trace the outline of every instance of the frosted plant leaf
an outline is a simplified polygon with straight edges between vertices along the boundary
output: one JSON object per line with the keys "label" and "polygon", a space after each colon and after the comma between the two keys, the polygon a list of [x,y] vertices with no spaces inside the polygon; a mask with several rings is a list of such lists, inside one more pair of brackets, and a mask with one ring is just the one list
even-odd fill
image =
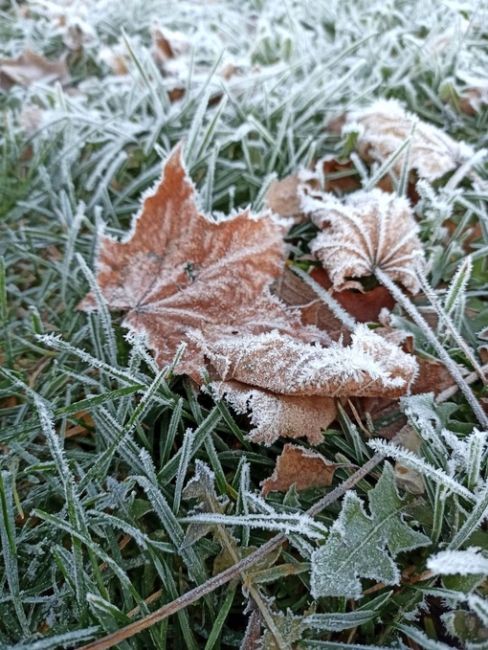
{"label": "frosted plant leaf", "polygon": [[442,551],[431,557],[427,560],[427,568],[437,575],[451,575],[455,574],[464,575],[488,575],[488,558],[483,555],[480,549],[476,548],[467,548],[469,549],[459,551],[455,550]]}
{"label": "frosted plant leaf", "polygon": [[217,338],[194,336],[194,340],[199,342],[207,358],[222,381],[235,380],[247,385],[284,395],[341,397],[358,396],[398,396],[406,393],[417,372],[417,363],[413,356],[405,353],[398,347],[371,331],[364,325],[358,325],[353,335],[349,347],[334,343],[327,348],[302,341],[274,330],[263,334],[242,336],[222,335]]}
{"label": "frosted plant leaf", "polygon": [[394,561],[395,556],[401,552],[430,544],[428,537],[407,525],[403,519],[402,512],[404,505],[396,491],[392,467],[386,462],[383,472],[375,487],[368,492],[369,509],[371,514],[367,514],[363,502],[353,491],[347,492],[344,498],[341,512],[331,529],[325,544],[312,554],[311,589],[313,597],[334,596],[357,599],[362,596],[362,588],[360,578],[368,578],[390,585],[399,584],[400,573]]}
{"label": "frosted plant leaf", "polygon": [[276,394],[233,381],[212,383],[211,389],[215,396],[225,398],[236,412],[242,414],[250,413],[250,420],[252,427],[248,436],[255,442],[270,445],[281,436],[293,438],[306,437],[311,445],[316,445],[323,441],[322,430],[327,428],[335,419],[337,414],[334,400],[328,397],[306,396],[293,396]]}
{"label": "frosted plant leaf", "polygon": [[[347,114],[346,123],[357,122],[363,129],[358,140],[359,153],[363,158],[383,163],[410,136],[414,123],[416,124],[410,148],[409,164],[411,169],[415,169],[419,177],[432,181],[453,170],[467,159],[474,155],[473,149],[463,141],[458,142],[437,127],[420,120],[413,114],[407,111],[395,100],[379,99],[369,107]],[[400,177],[405,155],[401,155],[394,164],[393,171]]]}
{"label": "frosted plant leaf", "polygon": [[319,453],[291,444],[286,444],[281,454],[277,459],[273,474],[261,483],[263,496],[272,491],[286,492],[293,484],[299,490],[304,490],[313,487],[329,486],[332,482],[335,471],[338,465],[329,461]]}
{"label": "frosted plant leaf", "polygon": [[[167,159],[162,178],[154,189],[145,196],[142,207],[133,222],[132,229],[121,243],[106,235],[100,237],[96,266],[98,283],[101,292],[111,309],[127,312],[122,325],[137,333],[144,333],[160,365],[170,364],[181,341],[186,340],[188,345],[184,358],[177,368],[178,372],[197,376],[202,363],[198,348],[184,337],[189,330],[213,325],[221,327],[247,323],[250,331],[265,331],[273,327],[284,328],[299,322],[268,290],[269,284],[281,273],[284,253],[282,225],[269,217],[256,217],[244,212],[218,223],[198,212],[194,187],[183,166],[180,147],[176,147]],[[96,307],[93,297],[90,293],[81,303],[80,308],[90,311]]]}
{"label": "frosted plant leaf", "polygon": [[420,286],[414,269],[423,259],[423,251],[421,243],[417,235],[418,229],[408,200],[375,188],[370,191],[359,191],[347,195],[343,202],[331,195],[325,194],[308,208],[312,211],[312,219],[322,230],[310,244],[311,249],[322,263],[329,275],[335,290],[351,288],[362,290],[361,284],[352,278],[358,278],[374,275],[375,269],[380,269],[412,293],[418,293]]}
{"label": "frosted plant leaf", "polygon": [[68,75],[68,70],[66,64],[60,60],[52,61],[47,59],[43,56],[30,50],[26,50],[15,59],[0,59],[0,89],[7,90],[15,85],[29,86],[37,82],[41,82],[46,83],[58,80],[62,82],[67,81]]}

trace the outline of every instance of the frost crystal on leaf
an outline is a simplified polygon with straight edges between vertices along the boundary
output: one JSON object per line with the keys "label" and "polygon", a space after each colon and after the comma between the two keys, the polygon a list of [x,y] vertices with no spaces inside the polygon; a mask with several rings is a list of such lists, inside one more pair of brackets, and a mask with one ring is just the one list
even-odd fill
{"label": "frost crystal on leaf", "polygon": [[[400,147],[410,135],[415,124],[410,150],[409,166],[417,171],[419,177],[432,181],[455,169],[459,164],[474,155],[473,149],[464,142],[458,142],[436,127],[420,120],[414,115],[405,110],[397,101],[380,99],[367,108],[347,114],[346,123],[357,123],[363,128],[358,140],[359,152],[363,158],[383,162]],[[395,162],[393,170],[400,177],[405,154],[402,154]]]}
{"label": "frost crystal on leaf", "polygon": [[295,438],[305,436],[312,445],[322,441],[321,431],[337,417],[333,397],[366,396],[385,396],[396,397],[407,392],[417,373],[417,364],[415,358],[362,325],[358,325],[348,347],[333,342],[329,347],[312,344],[275,330],[262,334],[206,336],[201,332],[192,334],[192,340],[200,346],[212,369],[213,376],[220,380],[212,382],[211,389],[216,396],[225,398],[238,413],[251,413],[250,419],[254,427],[250,433],[252,440],[271,444],[280,436]]}
{"label": "frost crystal on leaf", "polygon": [[311,590],[314,597],[335,596],[357,599],[362,596],[362,588],[360,578],[368,578],[390,585],[399,583],[400,574],[393,558],[401,552],[429,544],[430,540],[427,536],[410,528],[403,520],[402,512],[404,505],[396,491],[393,471],[390,465],[386,462],[382,475],[374,488],[368,492],[370,515],[366,513],[363,503],[355,493],[351,491],[346,493],[341,512],[331,529],[326,543],[312,554]]}
{"label": "frost crystal on leaf", "polygon": [[313,221],[323,229],[310,244],[311,248],[327,270],[335,290],[354,288],[362,290],[361,283],[350,279],[374,275],[375,269],[380,269],[412,293],[417,293],[420,288],[415,269],[423,258],[422,245],[417,235],[418,229],[408,200],[382,191],[376,188],[369,192],[360,191],[347,195],[343,202],[330,194],[323,194],[320,200],[315,199],[308,209],[312,212]]}
{"label": "frost crystal on leaf", "polygon": [[311,445],[316,445],[323,441],[322,430],[327,428],[334,420],[337,414],[334,400],[328,397],[308,396],[293,396],[276,394],[233,381],[212,383],[211,389],[217,397],[224,397],[236,412],[242,414],[250,413],[250,422],[253,427],[249,433],[250,438],[255,442],[270,445],[281,436],[292,438],[306,437]]}
{"label": "frost crystal on leaf", "polygon": [[440,552],[428,559],[427,566],[433,573],[441,575],[450,575],[454,574],[465,575],[488,575],[488,558],[484,556],[478,548],[469,548],[465,550],[460,551],[448,550]]}
{"label": "frost crystal on leaf", "polygon": [[[202,363],[197,347],[186,339],[186,333],[193,329],[228,326],[247,322],[252,331],[265,331],[271,327],[288,327],[294,320],[281,303],[269,293],[268,286],[282,271],[283,255],[282,225],[268,217],[256,217],[244,212],[218,223],[200,213],[197,208],[194,187],[183,166],[179,146],[168,157],[160,183],[144,199],[142,208],[134,220],[132,230],[124,240],[119,242],[103,234],[99,242],[97,262],[97,282],[109,308],[127,312],[123,324],[135,332],[145,333],[149,345],[155,352],[159,365],[170,364],[181,340],[189,342],[183,361],[177,367],[178,372],[197,376]],[[79,306],[88,311],[97,307],[94,298],[90,293]]]}

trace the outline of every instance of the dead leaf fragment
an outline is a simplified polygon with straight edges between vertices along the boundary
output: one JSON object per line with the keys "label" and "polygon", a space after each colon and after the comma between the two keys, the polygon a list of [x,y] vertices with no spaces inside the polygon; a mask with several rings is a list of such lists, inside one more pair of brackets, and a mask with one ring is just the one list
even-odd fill
{"label": "dead leaf fragment", "polygon": [[163,27],[156,23],[151,29],[151,34],[152,42],[151,53],[155,62],[163,69],[167,67],[168,62],[181,56],[190,50],[190,42],[186,36],[180,32],[173,31]]}
{"label": "dead leaf fragment", "polygon": [[281,454],[277,459],[273,474],[267,479],[262,482],[262,494],[265,496],[273,491],[286,492],[293,484],[299,491],[314,487],[323,487],[331,485],[335,471],[338,465],[327,460],[320,454],[302,447],[286,443]]}
{"label": "dead leaf fragment", "polygon": [[[394,468],[395,481],[399,487],[412,494],[419,495],[425,493],[425,484],[422,475],[417,471],[397,461]],[[395,442],[408,450],[416,453],[420,452],[422,441],[420,437],[413,427],[407,424],[396,434]]]}
{"label": "dead leaf fragment", "polygon": [[352,278],[359,278],[374,275],[375,269],[380,269],[412,293],[417,293],[420,287],[415,268],[423,259],[423,249],[417,235],[418,229],[408,200],[382,191],[376,188],[370,191],[360,191],[347,195],[342,202],[336,196],[324,194],[321,199],[309,203],[313,221],[324,230],[311,242],[310,247],[327,270],[335,290],[340,291],[351,288],[362,290],[361,284]]}
{"label": "dead leaf fragment", "polygon": [[[350,314],[359,322],[365,323],[367,322],[378,321],[379,315],[384,308],[391,309],[395,306],[395,301],[387,289],[380,285],[368,290],[364,290],[360,291],[352,289],[347,289],[340,291],[332,291],[333,298]],[[310,274],[316,282],[328,290],[332,287],[332,283],[325,269],[321,268],[315,268]]]}
{"label": "dead leaf fragment", "polygon": [[[405,110],[398,101],[380,99],[368,107],[348,114],[346,118],[346,129],[357,123],[360,130],[358,141],[359,154],[366,160],[373,160],[383,163],[411,135],[413,124],[416,124],[410,147],[409,168],[416,170],[419,177],[432,181],[455,169],[459,165],[474,154],[472,147],[461,141],[456,141],[439,128],[418,119],[416,115]],[[405,157],[404,153],[394,162],[393,171],[400,177]]]}
{"label": "dead leaf fragment", "polygon": [[300,179],[298,175],[289,175],[282,179],[272,181],[267,191],[265,199],[266,206],[274,212],[280,215],[293,217],[296,222],[303,220],[303,216],[301,213],[301,202],[299,194]]}
{"label": "dead leaf fragment", "polygon": [[288,305],[294,307],[299,310],[300,316],[303,324],[317,327],[327,335],[327,343],[337,341],[341,338],[347,343],[349,340],[349,333],[341,322],[327,306],[322,300],[318,299],[316,294],[313,289],[300,279],[292,270],[287,267],[272,287],[277,296]]}
{"label": "dead leaf fragment", "polygon": [[126,76],[129,72],[129,64],[126,47],[120,43],[110,47],[104,47],[99,51],[98,56],[99,60],[108,66],[113,74],[117,76]]}
{"label": "dead leaf fragment", "polygon": [[[155,351],[158,364],[170,364],[181,341],[188,345],[185,355],[176,371],[198,377],[203,361],[199,348],[186,335],[191,330],[219,328],[247,325],[249,331],[258,332],[290,327],[300,319],[290,314],[280,302],[269,293],[268,286],[282,271],[284,249],[281,224],[268,216],[256,217],[246,211],[218,223],[198,212],[195,200],[195,189],[183,166],[180,147],[176,147],[170,155],[164,168],[163,176],[153,191],[146,195],[141,209],[134,219],[131,231],[125,239],[119,242],[106,235],[100,237],[96,265],[98,285],[110,308],[127,312],[122,325],[136,332],[145,333],[149,346]],[[97,306],[90,293],[80,304],[80,309],[93,310]]]}
{"label": "dead leaf fragment", "polygon": [[43,56],[30,50],[27,50],[14,59],[0,59],[0,89],[4,90],[8,90],[15,85],[29,86],[37,82],[49,83],[58,80],[62,82],[66,81],[68,77],[68,70],[64,61],[52,61],[47,59]]}
{"label": "dead leaf fragment", "polygon": [[249,415],[252,428],[249,433],[250,438],[253,442],[270,445],[280,437],[295,438],[306,437],[309,443],[313,445],[319,444],[323,441],[322,430],[327,428],[335,419],[337,414],[334,399],[329,397],[313,396],[294,396],[277,394],[234,381],[212,383],[210,388],[216,398],[224,398],[237,413]]}

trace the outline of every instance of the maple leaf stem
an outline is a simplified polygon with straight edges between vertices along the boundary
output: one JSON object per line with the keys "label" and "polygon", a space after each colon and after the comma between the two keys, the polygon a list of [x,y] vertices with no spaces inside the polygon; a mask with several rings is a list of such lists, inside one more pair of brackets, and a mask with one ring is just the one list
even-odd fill
{"label": "maple leaf stem", "polygon": [[379,282],[388,289],[397,302],[402,306],[415,323],[420,328],[439,356],[464,395],[478,421],[484,429],[488,429],[488,419],[477,399],[455,363],[438,340],[435,334],[425,319],[420,313],[417,308],[403,292],[390,278],[385,272],[377,267],[375,274]]}
{"label": "maple leaf stem", "polygon": [[[287,540],[286,535],[280,534],[275,536],[255,551],[230,567],[143,618],[116,631],[98,640],[82,646],[79,650],[105,650],[114,646],[178,612],[225,584],[249,569],[264,558]],[[314,516],[339,499],[378,465],[384,460],[384,454],[377,453],[345,481],[318,501],[305,513],[309,516]]]}

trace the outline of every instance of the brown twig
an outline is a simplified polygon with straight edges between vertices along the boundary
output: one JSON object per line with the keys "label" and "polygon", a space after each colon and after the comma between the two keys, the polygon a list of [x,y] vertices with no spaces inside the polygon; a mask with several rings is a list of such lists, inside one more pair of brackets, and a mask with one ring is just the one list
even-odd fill
{"label": "brown twig", "polygon": [[[83,646],[78,650],[104,650],[110,648],[135,635],[187,607],[249,569],[286,541],[287,537],[283,534],[278,534],[255,551],[232,566],[162,607],[143,618],[116,631],[98,640]],[[322,498],[307,511],[307,515],[314,516],[340,498],[385,459],[382,454],[375,454],[372,458],[341,484]]]}

